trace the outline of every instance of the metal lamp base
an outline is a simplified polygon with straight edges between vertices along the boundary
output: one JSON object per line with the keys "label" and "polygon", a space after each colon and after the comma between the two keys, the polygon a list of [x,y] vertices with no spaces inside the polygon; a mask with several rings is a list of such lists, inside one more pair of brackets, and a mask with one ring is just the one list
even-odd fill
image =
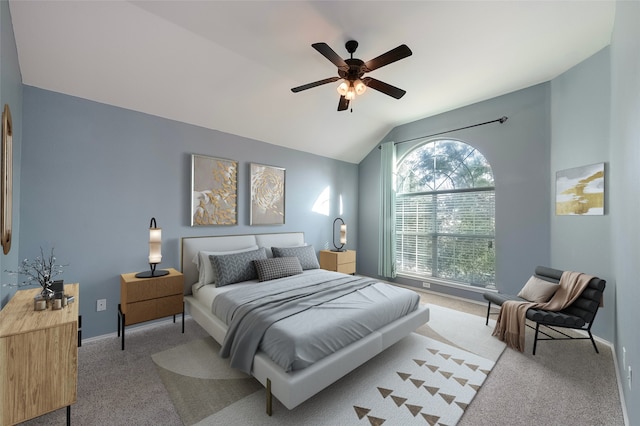
{"label": "metal lamp base", "polygon": [[169,274],[169,270],[150,270],[148,271],[140,272],[135,275],[136,278],[148,278],[159,277],[164,276]]}

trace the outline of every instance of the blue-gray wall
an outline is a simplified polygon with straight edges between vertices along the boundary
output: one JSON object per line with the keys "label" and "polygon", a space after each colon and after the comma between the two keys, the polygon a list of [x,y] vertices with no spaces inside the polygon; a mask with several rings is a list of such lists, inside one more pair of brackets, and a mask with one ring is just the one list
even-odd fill
{"label": "blue-gray wall", "polygon": [[[358,249],[358,272],[377,275],[379,150],[375,149],[357,166],[282,148],[247,139],[36,89],[22,86],[8,3],[0,0],[0,102],[11,104],[14,128],[14,242],[9,256],[0,256],[0,269],[15,269],[18,258],[34,256],[42,244],[55,244],[59,260],[71,263],[64,280],[80,282],[85,336],[114,332],[120,273],[145,269],[149,218],[155,215],[163,229],[163,267],[179,267],[179,236],[305,230],[307,238],[318,249],[329,246],[338,193],[344,194],[346,222],[350,223],[348,248]],[[597,335],[614,342],[628,416],[629,424],[640,424],[640,411],[637,380],[630,388],[626,380],[626,367],[640,368],[640,342],[637,331],[637,304],[640,299],[637,264],[640,254],[640,167],[640,1],[618,1],[611,46],[547,84],[543,84],[451,112],[398,127],[384,139],[398,141],[508,115],[508,122],[450,134],[478,147],[493,165],[496,176],[498,286],[502,291],[517,292],[535,264],[566,265],[601,275],[608,280],[605,305],[594,326]],[[203,228],[189,228],[189,155],[195,153],[239,160],[239,226]],[[602,161],[607,162],[607,204],[605,217],[555,218],[553,207],[555,170]],[[250,161],[287,167],[287,224],[280,227],[248,227],[247,165]],[[333,189],[331,216],[322,217],[310,211],[315,199],[327,185]],[[95,313],[95,299],[108,298],[108,311]],[[0,287],[0,304],[4,304],[16,289]],[[589,249],[579,251],[567,241],[577,241]],[[451,287],[439,290],[458,295]],[[622,348],[626,348],[626,366],[622,359]],[[589,243],[598,240],[598,249]],[[3,271],[2,283],[9,280]]]}
{"label": "blue-gray wall", "polygon": [[[535,86],[456,110],[397,127],[388,134],[384,140],[398,142],[507,116],[508,120],[503,124],[496,123],[450,133],[445,136],[461,140],[474,146],[487,158],[494,172],[496,199],[496,284],[499,290],[505,292],[517,292],[533,272],[535,265],[549,265],[550,194],[549,190],[550,180],[549,163],[550,147],[549,114],[550,91],[548,83]],[[374,148],[360,165],[360,199],[358,271],[363,274],[377,277],[378,247],[378,233],[370,231],[378,228],[380,150]],[[481,293],[433,284],[430,289],[458,296],[481,300]],[[397,144],[398,158],[422,141]],[[397,282],[421,288],[422,281],[398,277]]]}
{"label": "blue-gray wall", "polygon": [[[611,45],[547,83],[464,108],[397,127],[384,140],[400,141],[507,115],[517,137],[507,140],[499,124],[447,134],[467,142],[479,148],[491,163],[496,175],[496,229],[497,287],[504,292],[518,291],[535,264],[548,264],[556,268],[580,270],[607,279],[604,304],[593,327],[594,334],[613,343],[629,424],[640,424],[640,410],[637,384],[628,382],[628,368],[640,369],[640,341],[637,330],[639,292],[637,264],[640,254],[640,188],[640,119],[640,1],[618,1]],[[605,162],[606,182],[605,215],[586,217],[555,216],[555,171],[600,162]],[[377,276],[378,239],[376,234],[364,231],[378,228],[379,151],[375,148],[360,165],[360,199],[358,271],[368,275]],[[434,285],[438,291],[478,299],[477,294]],[[419,287],[421,283],[415,280],[397,279],[403,283]],[[405,151],[413,145],[407,144],[399,152]]]}
{"label": "blue-gray wall", "polygon": [[[611,152],[609,173],[610,181],[610,212],[612,224],[611,244],[612,275],[615,279],[615,294],[610,295],[604,303],[614,304],[615,314],[616,352],[630,426],[640,424],[640,375],[640,335],[638,331],[639,318],[640,286],[638,267],[640,256],[640,53],[640,1],[617,1],[615,22],[611,46],[611,104],[610,135]],[[627,366],[634,370],[632,387],[627,384]],[[626,366],[622,362],[622,347],[626,348]]]}
{"label": "blue-gray wall", "polygon": [[16,45],[8,2],[0,0],[0,112],[4,107],[5,103],[9,105],[12,117],[13,141],[13,190],[12,229],[13,235],[10,253],[4,255],[0,249],[0,307],[4,306],[17,289],[13,287],[7,287],[2,284],[16,283],[15,279],[7,274],[4,270],[16,270],[18,262],[20,218],[20,186],[22,123],[22,80],[18,61]]}
{"label": "blue-gray wall", "polygon": [[606,177],[610,170],[609,156],[610,72],[610,48],[605,48],[599,52],[553,80],[551,84],[551,184],[548,191],[555,197],[555,175],[556,171],[597,163],[605,163],[605,216],[556,216],[554,202],[550,209],[551,223],[551,266],[559,269],[580,271],[597,276],[607,281],[604,309],[600,309],[592,330],[597,335],[609,341],[614,342],[615,283],[611,262],[611,216],[609,189]]}
{"label": "blue-gray wall", "polygon": [[[80,310],[83,317],[83,335],[88,337],[115,332],[120,289],[119,274],[147,270],[149,218],[155,217],[163,232],[163,261],[158,268],[180,268],[180,238],[185,236],[304,231],[307,240],[318,250],[329,247],[333,220],[338,213],[337,200],[341,193],[344,201],[344,220],[354,224],[357,217],[357,165],[330,159],[240,137],[31,87],[24,86],[24,134],[22,152],[21,258],[33,258],[41,248],[54,246],[58,261],[70,264],[64,275],[65,282],[80,282]],[[238,160],[238,226],[190,227],[191,196],[191,153]],[[286,168],[286,224],[282,226],[249,226],[249,165],[252,161]],[[333,193],[331,214],[327,216],[312,212],[312,208],[318,197],[327,186]],[[96,313],[96,299],[107,298],[107,311]],[[349,242],[357,241],[357,227],[349,231]]]}

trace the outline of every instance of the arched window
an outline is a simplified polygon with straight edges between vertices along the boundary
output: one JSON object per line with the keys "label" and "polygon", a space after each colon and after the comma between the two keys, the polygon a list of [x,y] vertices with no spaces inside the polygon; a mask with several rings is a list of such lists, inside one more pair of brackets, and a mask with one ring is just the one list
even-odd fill
{"label": "arched window", "polygon": [[484,156],[475,148],[463,142],[449,139],[438,139],[418,146],[406,154],[397,164],[396,197],[396,270],[399,275],[406,275],[437,282],[448,282],[484,288],[495,288],[495,190],[492,170]]}

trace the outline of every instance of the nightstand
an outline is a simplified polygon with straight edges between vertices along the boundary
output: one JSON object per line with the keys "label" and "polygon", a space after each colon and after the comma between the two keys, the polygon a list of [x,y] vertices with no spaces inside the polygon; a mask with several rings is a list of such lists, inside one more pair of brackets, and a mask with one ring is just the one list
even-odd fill
{"label": "nightstand", "polygon": [[169,274],[164,276],[147,278],[137,278],[135,273],[121,274],[121,288],[120,303],[118,307],[118,336],[122,335],[122,350],[124,350],[125,342],[125,326],[161,318],[173,315],[174,324],[176,315],[182,313],[182,330],[184,334],[184,302],[183,298],[184,288],[184,278],[182,273],[172,268],[168,268]]}
{"label": "nightstand", "polygon": [[352,250],[349,250],[338,252],[327,250],[320,250],[320,267],[327,270],[340,272],[347,274],[355,274],[356,270],[356,252]]}

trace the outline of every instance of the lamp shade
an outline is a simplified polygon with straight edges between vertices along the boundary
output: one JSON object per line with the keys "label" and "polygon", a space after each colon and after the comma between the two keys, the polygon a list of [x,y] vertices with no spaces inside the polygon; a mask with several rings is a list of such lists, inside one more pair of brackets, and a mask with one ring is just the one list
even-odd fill
{"label": "lamp shade", "polygon": [[162,258],[161,251],[161,243],[159,242],[150,242],[149,245],[149,263],[152,264],[156,264],[161,263]]}
{"label": "lamp shade", "polygon": [[355,91],[357,95],[361,95],[365,92],[367,87],[362,81],[358,79],[354,83]]}
{"label": "lamp shade", "polygon": [[337,89],[338,93],[342,96],[345,96],[347,93],[349,87],[349,83],[345,80],[344,80],[338,85]]}
{"label": "lamp shade", "polygon": [[[339,217],[334,220],[333,225],[333,244],[336,249],[331,251],[341,252],[346,250],[342,249],[346,243],[347,234],[347,230],[345,222],[342,218]],[[339,239],[340,247],[336,243],[336,222],[341,222],[339,230]]]}
{"label": "lamp shade", "polygon": [[353,100],[356,95],[361,95],[365,92],[367,87],[359,78],[355,80],[344,80],[337,86],[337,90],[339,94],[349,100]]}
{"label": "lamp shade", "polygon": [[149,244],[149,263],[154,264],[161,263],[162,256],[161,251],[161,228],[156,228],[150,227]]}
{"label": "lamp shade", "polygon": [[150,233],[149,242],[152,243],[161,243],[161,241],[162,235],[161,237],[162,232],[161,228],[150,228]]}
{"label": "lamp shade", "polygon": [[347,243],[347,226],[346,224],[342,224],[340,227],[340,243],[344,245],[345,244]]}
{"label": "lamp shade", "polygon": [[156,265],[162,261],[161,247],[162,233],[161,228],[158,228],[155,218],[151,218],[149,230],[149,255],[148,259],[150,267],[150,270],[136,274],[136,278],[146,278],[157,277],[167,275],[170,271],[162,270],[156,271]]}

